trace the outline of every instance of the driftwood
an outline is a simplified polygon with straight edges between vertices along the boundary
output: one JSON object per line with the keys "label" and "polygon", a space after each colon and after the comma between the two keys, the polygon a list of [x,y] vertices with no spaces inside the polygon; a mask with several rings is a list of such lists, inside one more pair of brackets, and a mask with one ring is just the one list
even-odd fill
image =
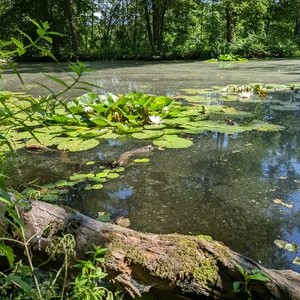
{"label": "driftwood", "polygon": [[27,231],[28,236],[36,235],[31,244],[32,249],[43,255],[47,246],[51,244],[56,237],[66,233],[72,233],[76,239],[76,251],[79,258],[83,256],[90,249],[92,244],[101,245],[109,249],[109,256],[105,268],[115,283],[119,283],[133,296],[138,296],[144,291],[152,287],[158,290],[170,291],[176,295],[180,295],[185,299],[238,299],[232,290],[232,282],[244,280],[236,268],[237,263],[247,270],[258,269],[269,276],[270,282],[253,282],[252,291],[256,299],[291,299],[296,300],[300,299],[300,274],[287,270],[280,271],[267,269],[255,262],[231,250],[220,242],[213,241],[204,236],[189,236],[173,234],[166,235],[150,234],[141,233],[112,224],[99,222],[75,211],[47,203],[37,201],[32,203],[31,210],[22,213],[28,226]]}

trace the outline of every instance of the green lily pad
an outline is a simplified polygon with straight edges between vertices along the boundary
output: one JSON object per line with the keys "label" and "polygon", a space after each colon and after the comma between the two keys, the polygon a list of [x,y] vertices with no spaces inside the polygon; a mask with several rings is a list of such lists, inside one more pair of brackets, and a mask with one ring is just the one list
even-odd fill
{"label": "green lily pad", "polygon": [[62,127],[64,126],[56,125],[52,125],[54,126],[50,126],[38,128],[34,129],[34,132],[38,133],[42,133],[51,134],[64,132],[66,130]]}
{"label": "green lily pad", "polygon": [[113,169],[113,171],[119,173],[124,171],[126,169],[123,167],[117,167]]}
{"label": "green lily pad", "polygon": [[249,127],[248,125],[248,130],[252,130],[263,131],[263,132],[268,131],[279,131],[284,129],[284,127],[279,125],[268,123],[262,121],[256,120],[254,120],[252,124]]}
{"label": "green lily pad", "polygon": [[143,131],[135,133],[132,134],[132,137],[138,139],[155,139],[160,137],[164,135],[164,132],[161,130],[143,130]]}
{"label": "green lily pad", "polygon": [[99,183],[103,183],[107,181],[106,177],[101,177],[103,178],[99,177],[94,177],[90,179],[91,181]]}
{"label": "green lily pad", "polygon": [[180,118],[176,118],[164,119],[163,123],[167,125],[171,125],[172,126],[177,125],[181,125],[186,123],[190,121],[190,118],[188,117],[178,117]]}
{"label": "green lily pad", "polygon": [[101,222],[110,222],[111,218],[109,213],[103,212],[98,212],[97,218],[96,219]]}
{"label": "green lily pad", "polygon": [[95,176],[95,177],[102,178],[106,178],[108,176],[108,172],[99,172],[101,173],[97,173]]}
{"label": "green lily pad", "polygon": [[43,201],[48,202],[55,202],[59,199],[59,195],[57,194],[45,194],[47,195],[43,195],[41,198]]}
{"label": "green lily pad", "polygon": [[100,184],[95,184],[91,186],[91,189],[97,190],[98,189],[102,189],[103,187],[103,185],[99,183]]}
{"label": "green lily pad", "polygon": [[300,257],[295,257],[292,263],[295,264],[300,265]]}
{"label": "green lily pad", "polygon": [[107,176],[108,179],[112,179],[117,178],[120,176],[118,173],[109,173]]}
{"label": "green lily pad", "polygon": [[194,144],[193,143],[191,140],[185,138],[179,137],[175,135],[165,135],[164,137],[153,141],[153,145],[154,144],[160,147],[167,148],[185,148],[189,147]]}
{"label": "green lily pad", "polygon": [[87,163],[86,161],[86,166],[90,166],[95,164],[95,161],[88,161]]}
{"label": "green lily pad", "polygon": [[65,180],[59,180],[55,182],[55,186],[58,187],[60,187],[67,186],[68,182]]}
{"label": "green lily pad", "polygon": [[135,161],[133,162],[138,163],[146,163],[150,161],[150,159],[148,158],[138,158],[133,160]]}
{"label": "green lily pad", "polygon": [[95,139],[84,140],[78,139],[74,139],[76,140],[71,140],[59,143],[57,147],[60,150],[67,150],[71,152],[74,152],[88,150],[93,148],[99,145],[99,141]]}
{"label": "green lily pad", "polygon": [[88,180],[87,174],[82,174],[77,173],[73,174],[71,177],[70,175],[70,180],[73,181],[78,181],[76,182],[85,181],[87,178]]}
{"label": "green lily pad", "polygon": [[181,129],[171,128],[165,128],[167,129],[163,129],[165,135],[177,135],[183,132],[182,131]]}
{"label": "green lily pad", "polygon": [[152,125],[144,125],[144,129],[149,130],[157,130],[162,129],[166,127],[166,125],[162,124],[154,124]]}

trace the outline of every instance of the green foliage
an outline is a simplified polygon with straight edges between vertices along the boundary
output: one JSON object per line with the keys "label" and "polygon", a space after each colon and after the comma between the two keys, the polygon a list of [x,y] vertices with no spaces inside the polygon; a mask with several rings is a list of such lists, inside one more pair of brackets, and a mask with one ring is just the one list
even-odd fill
{"label": "green foliage", "polygon": [[220,54],[217,59],[211,59],[207,61],[211,62],[215,62],[219,61],[228,62],[228,61],[233,62],[244,62],[248,60],[244,58],[243,58],[238,55],[236,55],[229,53],[231,54]]}
{"label": "green foliage", "polygon": [[[133,0],[125,1],[121,5],[114,0],[100,1],[66,1],[62,4],[59,0],[53,0],[51,4],[45,1],[26,0],[28,1],[4,1],[0,9],[0,35],[4,38],[14,36],[18,41],[10,40],[10,44],[17,45],[21,54],[24,45],[28,41],[27,37],[19,32],[20,28],[31,36],[35,34],[41,35],[48,30],[47,24],[51,24],[52,28],[64,34],[63,36],[54,35],[43,39],[44,45],[48,45],[53,41],[52,49],[57,57],[64,59],[84,58],[88,59],[108,59],[115,58],[119,59],[146,58],[154,59],[169,58],[189,59],[197,58],[206,59],[226,53],[230,53],[244,57],[266,57],[291,56],[299,51],[299,0],[281,1],[253,0],[213,1],[179,0],[170,1],[164,0],[147,0],[149,5],[145,7],[142,2]],[[37,31],[32,29],[32,24],[28,17],[48,22]],[[36,59],[45,54],[40,49],[32,48],[28,53],[30,59]]]}
{"label": "green foliage", "polygon": [[257,269],[254,269],[250,271],[246,271],[243,267],[237,264],[236,263],[236,267],[240,274],[242,275],[243,279],[242,281],[237,281],[233,282],[233,291],[238,294],[242,294],[248,297],[246,298],[250,300],[254,299],[252,293],[252,289],[251,284],[255,281],[262,282],[264,283],[270,281],[270,279],[268,275],[261,271]]}
{"label": "green foliage", "polygon": [[103,280],[107,274],[102,270],[101,266],[105,261],[103,257],[106,253],[106,249],[95,246],[94,247],[93,251],[87,253],[92,255],[92,258],[89,260],[82,260],[75,266],[81,270],[75,279],[73,286],[73,295],[72,299],[81,300],[92,300],[105,299],[110,300],[114,299],[113,293],[103,286],[101,285]]}
{"label": "green foliage", "polygon": [[[28,203],[15,199],[16,196],[19,200],[19,194],[10,195],[3,190],[0,199],[0,222],[8,224],[19,235],[20,239],[13,238],[7,230],[1,225],[0,250],[0,256],[6,257],[10,267],[4,271],[0,271],[0,295],[1,299],[63,299],[70,293],[68,290],[72,290],[70,299],[114,299],[114,294],[106,288],[101,285],[101,282],[106,276],[101,267],[104,262],[103,254],[106,253],[106,249],[94,246],[93,251],[87,253],[92,257],[88,260],[82,260],[73,266],[73,262],[75,257],[75,241],[74,236],[69,233],[57,238],[47,249],[49,259],[38,266],[33,266],[33,256],[29,245],[32,239],[41,234],[48,228],[42,230],[29,238],[25,234],[25,225],[20,213],[20,208],[25,210]],[[42,266],[55,258],[62,258],[63,262],[61,266],[58,270],[52,270],[46,275],[42,275]],[[16,259],[13,248],[7,245],[8,242],[17,244],[23,247],[28,265],[24,264],[21,260]],[[79,268],[79,273],[73,282],[70,281],[69,270],[74,267]]]}

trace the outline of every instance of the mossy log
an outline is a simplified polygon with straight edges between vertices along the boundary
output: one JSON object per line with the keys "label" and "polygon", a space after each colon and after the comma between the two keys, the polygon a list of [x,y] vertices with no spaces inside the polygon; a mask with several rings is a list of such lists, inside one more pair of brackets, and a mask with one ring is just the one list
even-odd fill
{"label": "mossy log", "polygon": [[32,203],[31,209],[23,213],[24,218],[27,225],[27,237],[36,236],[31,242],[32,249],[43,256],[47,247],[58,237],[65,233],[72,233],[76,240],[76,252],[78,257],[82,258],[88,250],[92,248],[93,244],[102,246],[109,249],[109,257],[104,267],[114,282],[122,285],[133,297],[138,296],[147,288],[153,287],[157,290],[172,292],[174,296],[179,295],[185,299],[238,299],[237,295],[233,293],[232,286],[234,281],[243,281],[241,274],[237,271],[236,264],[240,265],[246,270],[257,269],[267,274],[271,278],[269,282],[256,282],[251,286],[254,299],[285,299],[300,300],[300,274],[287,270],[280,271],[267,269],[255,262],[231,250],[220,242],[214,241],[204,236],[190,236],[174,234],[147,234],[138,232],[112,224],[99,222],[78,212],[44,202],[37,201]]}

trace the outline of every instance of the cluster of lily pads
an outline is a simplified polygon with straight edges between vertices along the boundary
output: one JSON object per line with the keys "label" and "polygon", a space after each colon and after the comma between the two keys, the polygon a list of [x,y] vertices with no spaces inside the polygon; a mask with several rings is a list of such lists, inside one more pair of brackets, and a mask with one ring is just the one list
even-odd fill
{"label": "cluster of lily pads", "polygon": [[[215,88],[203,90],[183,90],[183,95],[177,95],[174,99],[164,96],[157,96],[134,92],[124,95],[100,95],[94,92],[90,92],[65,103],[60,103],[51,112],[36,99],[5,92],[1,92],[0,101],[2,105],[2,111],[6,111],[4,105],[15,112],[13,117],[23,121],[17,126],[6,125],[1,126],[0,131],[14,149],[39,145],[65,151],[82,151],[98,146],[101,140],[115,138],[125,135],[144,140],[153,140],[153,144],[163,148],[183,148],[191,146],[193,142],[189,135],[201,133],[205,131],[219,132],[230,134],[253,130],[260,131],[275,131],[280,130],[284,127],[269,123],[262,119],[258,120],[252,111],[240,111],[233,106],[223,105],[232,101],[249,102],[266,101],[265,96],[271,88],[258,85],[250,86],[229,86],[225,88]],[[5,99],[5,103],[1,99]]]}
{"label": "cluster of lily pads", "polygon": [[58,201],[60,197],[65,194],[69,193],[70,189],[74,187],[79,184],[83,184],[85,190],[98,190],[102,188],[104,183],[108,181],[119,177],[121,173],[125,170],[124,167],[117,167],[112,169],[101,166],[98,169],[102,170],[99,172],[79,173],[75,173],[70,176],[68,180],[59,180],[53,183],[48,183],[41,186],[31,187],[25,189],[21,192],[28,199],[37,200],[41,200],[49,202],[54,202]]}

